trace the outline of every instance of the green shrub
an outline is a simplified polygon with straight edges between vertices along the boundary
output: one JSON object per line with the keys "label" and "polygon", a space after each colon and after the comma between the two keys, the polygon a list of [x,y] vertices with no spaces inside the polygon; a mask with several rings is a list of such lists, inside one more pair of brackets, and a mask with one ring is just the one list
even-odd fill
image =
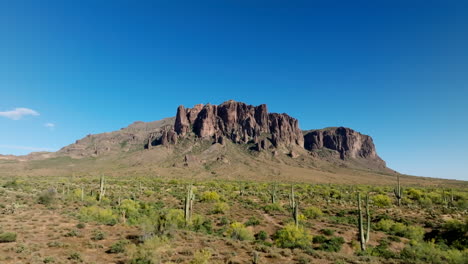
{"label": "green shrub", "polygon": [[130,244],[130,241],[128,240],[119,240],[110,246],[109,251],[108,249],[107,253],[117,254],[115,253],[123,253],[125,251],[125,247],[129,244]]}
{"label": "green shrub", "polygon": [[268,233],[266,233],[266,232],[262,230],[260,231],[256,234],[255,235],[255,239],[260,241],[264,241],[268,239]]}
{"label": "green shrub", "polygon": [[248,221],[244,224],[247,226],[255,226],[260,225],[260,220],[254,216],[253,216],[249,218]]}
{"label": "green shrub", "polygon": [[322,243],[326,241],[328,239],[325,236],[321,235],[316,235],[318,236],[314,236],[312,242],[315,243]]}
{"label": "green shrub", "polygon": [[16,242],[17,234],[12,232],[5,232],[0,234],[0,243]]}
{"label": "green shrub", "polygon": [[406,263],[417,264],[422,263],[443,264],[447,263],[452,264],[463,264],[468,263],[468,251],[461,251],[454,249],[445,249],[439,248],[436,244],[427,242],[419,242],[415,243],[411,243],[402,250],[400,254],[401,259]]}
{"label": "green shrub", "polygon": [[213,213],[217,214],[226,213],[229,209],[230,208],[228,204],[224,202],[218,202],[214,204],[212,212]]}
{"label": "green shrub", "polygon": [[168,224],[168,227],[175,228],[183,228],[185,225],[185,219],[183,210],[179,209],[170,209],[166,214],[166,220]]}
{"label": "green shrub", "polygon": [[388,196],[384,194],[379,194],[372,197],[372,200],[376,206],[381,207],[387,207],[391,206],[392,202],[391,198]]}
{"label": "green shrub", "polygon": [[41,193],[38,197],[38,203],[41,204],[48,206],[52,204],[55,200],[56,196],[56,193],[54,189],[50,189],[50,190],[45,191]]}
{"label": "green shrub", "polygon": [[402,223],[397,222],[393,224],[390,230],[392,234],[402,237],[404,237],[407,227]]}
{"label": "green shrub", "polygon": [[345,242],[343,238],[341,237],[336,236],[329,239],[328,239],[321,244],[319,248],[321,250],[329,252],[338,252],[341,250],[342,246]]}
{"label": "green shrub", "polygon": [[193,230],[199,232],[210,234],[212,233],[213,229],[212,221],[209,219],[204,219],[202,216],[198,215],[194,215],[192,218],[192,225],[191,225]]}
{"label": "green shrub", "polygon": [[107,234],[100,230],[94,230],[92,234],[91,239],[97,241],[97,240],[101,240],[105,239],[106,235]]}
{"label": "green shrub", "polygon": [[137,202],[132,200],[127,199],[123,199],[125,200],[122,200],[119,208],[120,211],[125,213],[125,217],[128,219],[130,224],[134,224],[138,223],[138,219],[140,216],[139,212],[140,206],[141,205]]}
{"label": "green shrub", "polygon": [[238,222],[233,222],[235,223],[232,223],[227,231],[227,233],[230,238],[243,241],[244,240],[253,240],[253,236],[250,230],[247,229],[242,223]]}
{"label": "green shrub", "polygon": [[322,229],[321,231],[324,235],[331,236],[334,234],[334,230],[330,229]]}
{"label": "green shrub", "polygon": [[375,226],[376,230],[379,230],[384,232],[388,232],[390,231],[392,227],[395,223],[393,220],[387,219],[381,219]]}
{"label": "green shrub", "polygon": [[322,210],[319,208],[312,206],[311,207],[307,207],[303,212],[304,215],[309,219],[315,219],[321,217],[323,214]]}
{"label": "green shrub", "polygon": [[263,208],[266,213],[279,212],[283,212],[284,210],[282,206],[278,203],[271,203],[273,204],[269,204],[263,207]]}
{"label": "green shrub", "polygon": [[94,221],[103,224],[109,225],[113,225],[117,223],[117,218],[116,216],[111,209],[107,209],[101,208],[97,206],[92,206],[88,207],[83,207],[80,211],[80,219],[83,221]]}
{"label": "green shrub", "polygon": [[43,259],[43,263],[54,263],[55,261],[56,260],[52,257],[47,257]]}
{"label": "green shrub", "polygon": [[78,230],[70,230],[69,232],[65,233],[65,235],[63,236],[68,237],[77,237],[81,234],[80,233]]}
{"label": "green shrub", "polygon": [[468,218],[463,222],[456,220],[450,220],[444,223],[440,229],[439,234],[435,237],[437,241],[447,244],[449,246],[462,250],[468,248]]}
{"label": "green shrub", "polygon": [[422,227],[414,225],[409,225],[408,227],[407,225],[405,232],[403,236],[409,239],[416,240],[422,240],[424,236],[425,232],[425,231]]}
{"label": "green shrub", "polygon": [[220,196],[217,192],[213,191],[206,191],[202,193],[201,197],[201,201],[206,202],[216,202],[220,201]]}
{"label": "green shrub", "polygon": [[278,230],[275,236],[275,242],[279,247],[288,248],[307,248],[311,246],[312,237],[309,232],[300,226],[297,226],[293,223],[289,223],[282,229]]}
{"label": "green shrub", "polygon": [[70,260],[76,261],[79,262],[83,262],[83,260],[80,253],[76,252],[75,252],[71,254],[70,255],[68,258]]}
{"label": "green shrub", "polygon": [[193,259],[188,263],[192,264],[206,264],[210,263],[209,260],[211,259],[212,253],[208,250],[202,249],[204,250],[202,250],[195,252]]}

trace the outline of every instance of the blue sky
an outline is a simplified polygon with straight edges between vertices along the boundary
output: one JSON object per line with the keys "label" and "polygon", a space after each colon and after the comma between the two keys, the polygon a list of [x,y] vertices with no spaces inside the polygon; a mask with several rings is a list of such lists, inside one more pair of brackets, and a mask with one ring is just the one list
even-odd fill
{"label": "blue sky", "polygon": [[347,126],[373,137],[380,155],[390,167],[401,172],[417,175],[468,180],[468,24],[468,1],[185,1],[0,1],[0,154],[23,154],[38,150],[55,150],[89,134],[117,130],[137,120],[148,121],[174,116],[178,105],[191,106],[198,103],[219,103],[231,99],[255,104],[267,103],[271,112],[285,112],[299,119],[302,130],[332,126]]}

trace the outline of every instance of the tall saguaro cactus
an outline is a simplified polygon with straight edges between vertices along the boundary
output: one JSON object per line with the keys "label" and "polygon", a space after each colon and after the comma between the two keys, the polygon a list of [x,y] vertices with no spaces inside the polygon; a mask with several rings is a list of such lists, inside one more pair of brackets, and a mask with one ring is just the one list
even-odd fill
{"label": "tall saguaro cactus", "polygon": [[401,176],[397,175],[397,186],[394,190],[395,197],[397,198],[397,202],[398,206],[401,206],[402,193],[402,189],[400,183],[400,177]]}
{"label": "tall saguaro cactus", "polygon": [[276,203],[277,193],[277,185],[275,182],[273,185],[272,183],[271,189],[269,191],[270,196],[271,200],[271,203]]}
{"label": "tall saguaro cactus", "polygon": [[193,202],[195,198],[195,194],[194,196],[193,191],[192,185],[190,185],[187,187],[187,191],[185,199],[184,211],[184,215],[186,224],[189,224],[191,221],[193,205]]}
{"label": "tall saguaro cactus", "polygon": [[370,221],[369,202],[369,196],[367,193],[366,198],[366,205],[367,225],[367,230],[364,229],[364,225],[362,208],[361,201],[361,195],[362,194],[358,193],[358,214],[359,218],[358,219],[359,237],[361,249],[363,251],[367,250],[366,249],[366,244],[369,242],[370,238]]}
{"label": "tall saguaro cactus", "polygon": [[101,202],[104,197],[106,189],[105,188],[105,179],[103,175],[101,175],[100,180],[100,187],[99,198],[99,202]]}
{"label": "tall saguaro cactus", "polygon": [[293,218],[296,226],[300,225],[299,224],[298,206],[298,203],[295,198],[294,185],[291,185],[291,190],[289,200],[290,205]]}

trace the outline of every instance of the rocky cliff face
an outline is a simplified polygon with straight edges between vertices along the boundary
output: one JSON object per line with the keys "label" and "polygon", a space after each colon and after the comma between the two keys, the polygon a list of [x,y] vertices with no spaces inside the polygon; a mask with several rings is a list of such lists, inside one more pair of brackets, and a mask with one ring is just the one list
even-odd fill
{"label": "rocky cliff face", "polygon": [[224,136],[236,143],[243,143],[254,142],[260,148],[266,148],[271,145],[276,146],[283,145],[288,146],[295,145],[303,147],[304,142],[302,132],[299,128],[297,120],[285,114],[268,113],[266,105],[253,106],[231,100],[218,105],[197,105],[193,108],[186,109],[182,106],[178,107],[174,128],[176,134],[183,137],[189,133],[193,133],[200,138],[213,138],[220,144],[223,140]]}
{"label": "rocky cliff face", "polygon": [[324,148],[336,151],[339,153],[341,159],[354,158],[354,159],[359,158],[366,159],[380,165],[385,167],[385,163],[377,154],[372,138],[368,135],[364,135],[349,128],[341,127],[329,128],[318,130],[309,131],[304,134],[304,148],[310,151],[319,150]]}

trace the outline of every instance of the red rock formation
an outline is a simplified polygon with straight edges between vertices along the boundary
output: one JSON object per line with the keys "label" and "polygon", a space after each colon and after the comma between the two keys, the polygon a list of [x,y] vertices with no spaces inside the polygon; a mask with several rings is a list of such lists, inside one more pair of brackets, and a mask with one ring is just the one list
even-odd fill
{"label": "red rock formation", "polygon": [[178,107],[176,117],[174,128],[176,133],[183,136],[184,135],[187,133],[188,133],[190,124],[187,116],[187,112],[185,110],[184,105],[183,107],[182,105]]}
{"label": "red rock formation", "polygon": [[269,114],[267,110],[267,106],[263,104],[255,107],[247,104],[230,100],[219,105],[197,105],[191,109],[185,109],[182,105],[178,108],[175,125],[174,125],[176,133],[180,136],[184,136],[192,126],[192,132],[197,136],[203,138],[209,138],[214,137],[216,141],[223,141],[218,138],[223,136],[237,143],[246,143],[251,141],[259,145],[258,147],[263,149],[270,145],[263,139],[259,139],[263,133],[270,134],[270,140],[274,146],[285,145],[296,145],[303,146],[303,137],[302,132],[299,128],[297,120],[285,114]]}
{"label": "red rock formation", "polygon": [[341,159],[352,158],[362,158],[372,160],[377,163],[385,166],[385,162],[378,156],[372,139],[370,136],[364,135],[349,128],[341,127],[336,128],[329,128],[307,132],[304,137],[305,143],[304,148],[311,151],[326,148],[339,152]]}

